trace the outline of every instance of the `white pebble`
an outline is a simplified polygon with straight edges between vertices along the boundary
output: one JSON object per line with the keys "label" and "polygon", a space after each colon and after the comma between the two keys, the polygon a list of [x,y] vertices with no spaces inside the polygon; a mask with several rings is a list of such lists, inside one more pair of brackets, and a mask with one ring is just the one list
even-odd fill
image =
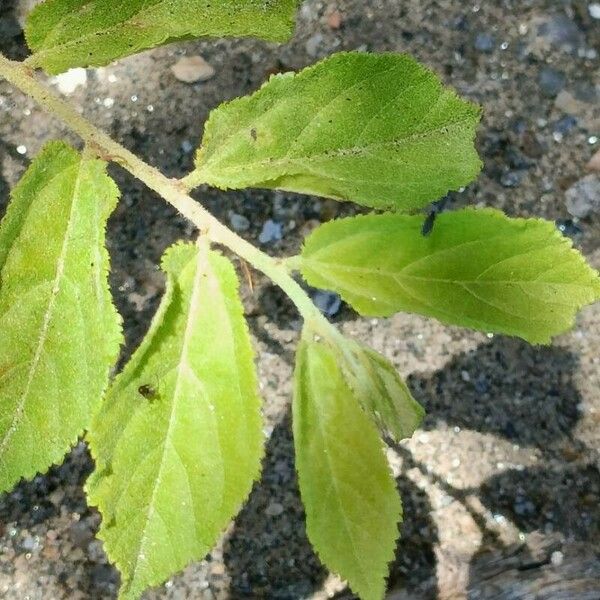
{"label": "white pebble", "polygon": [[588,6],[589,13],[593,19],[600,19],[600,3],[592,3]]}
{"label": "white pebble", "polygon": [[173,74],[179,81],[190,84],[210,80],[215,74],[215,69],[200,56],[188,56],[182,58],[170,68]]}
{"label": "white pebble", "polygon": [[85,69],[81,68],[74,68],[52,78],[51,83],[55,85],[62,94],[67,95],[73,94],[78,87],[87,85],[87,73]]}

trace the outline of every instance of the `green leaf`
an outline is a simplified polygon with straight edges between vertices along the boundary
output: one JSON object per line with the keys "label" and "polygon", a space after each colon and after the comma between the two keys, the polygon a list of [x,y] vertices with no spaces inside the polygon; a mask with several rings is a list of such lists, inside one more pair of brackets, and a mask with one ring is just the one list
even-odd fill
{"label": "green leaf", "polygon": [[338,366],[338,353],[324,341],[318,341],[305,332],[298,349],[295,377],[293,416],[296,462],[302,499],[306,510],[307,534],[324,565],[348,581],[353,591],[364,600],[379,600],[383,597],[389,562],[393,559],[402,511],[400,499],[375,426],[360,405]]}
{"label": "green leaf", "polygon": [[117,2],[104,0],[47,0],[30,13],[26,28],[27,41],[34,54],[28,64],[55,74],[73,67],[102,66],[116,59],[167,43],[197,37],[232,37],[252,36],[271,41],[283,42],[289,38],[293,30],[295,14],[299,0],[130,0]]}
{"label": "green leaf", "polygon": [[383,435],[389,435],[396,441],[410,437],[419,426],[425,414],[423,409],[413,397],[407,386],[391,363],[378,353],[351,340],[343,340],[338,343],[338,364],[348,384],[352,389],[362,407],[373,418]]}
{"label": "green leaf", "polygon": [[50,143],[36,158],[14,191],[6,216],[0,227],[0,491],[9,490],[21,477],[30,478],[60,460],[87,426],[108,384],[109,372],[117,358],[121,341],[120,319],[113,306],[107,280],[109,261],[104,245],[106,221],[117,203],[118,189],[106,174],[104,162],[80,155],[64,143]]}
{"label": "green leaf", "polygon": [[445,323],[519,336],[533,343],[548,343],[552,337],[571,328],[578,309],[600,298],[600,281],[598,275],[572,247],[571,241],[560,234],[552,223],[538,219],[510,219],[499,211],[466,209],[439,215],[432,234],[426,237],[421,234],[422,216],[371,215],[339,220],[322,225],[306,240],[300,261],[301,271],[310,285],[336,291],[362,315],[387,316],[399,311],[415,312],[436,318]]}
{"label": "green leaf", "polygon": [[231,262],[206,247],[179,244],[167,251],[162,265],[168,277],[167,290],[147,336],[113,386],[88,435],[97,468],[86,484],[89,502],[99,508],[103,518],[99,534],[107,552],[122,574],[121,599],[137,599],[146,588],[159,584],[192,561],[204,558],[248,495],[260,469],[263,445],[262,424],[253,355],[237,289],[238,282]]}
{"label": "green leaf", "polygon": [[403,211],[422,207],[453,189],[466,185],[475,178],[481,167],[473,142],[479,118],[479,108],[460,99],[451,90],[444,88],[436,75],[406,55],[390,54],[340,53],[296,74],[290,73],[274,76],[255,94],[225,104],[213,111],[206,125],[203,143],[197,154],[196,169],[188,179],[194,186],[204,183],[224,189],[252,187],[274,188],[352,201],[371,207],[387,207]]}

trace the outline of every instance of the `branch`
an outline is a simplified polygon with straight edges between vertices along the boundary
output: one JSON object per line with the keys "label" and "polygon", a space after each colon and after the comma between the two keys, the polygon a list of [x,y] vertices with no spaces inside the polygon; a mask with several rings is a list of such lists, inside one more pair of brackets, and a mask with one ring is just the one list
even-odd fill
{"label": "branch", "polygon": [[46,111],[59,119],[83,140],[87,147],[101,159],[117,163],[158,194],[192,223],[213,242],[224,245],[266,275],[287,294],[307,322],[318,332],[325,335],[339,334],[319,311],[301,287],[290,275],[282,261],[272,258],[248,242],[224,225],[188,194],[185,185],[179,180],[169,179],[159,171],[143,161],[88,121],[55,93],[37,81],[32,70],[23,64],[12,61],[0,54],[0,76],[34,100]]}

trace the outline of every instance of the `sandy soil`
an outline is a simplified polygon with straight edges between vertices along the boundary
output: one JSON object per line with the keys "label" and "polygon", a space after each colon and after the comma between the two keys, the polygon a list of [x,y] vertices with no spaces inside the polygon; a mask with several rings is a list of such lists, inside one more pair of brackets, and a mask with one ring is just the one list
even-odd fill
{"label": "sandy soil", "polygon": [[[414,316],[400,315],[388,320],[362,320],[344,306],[334,318],[342,329],[390,357],[429,413],[421,432],[389,453],[405,503],[405,520],[390,581],[390,598],[600,598],[600,442],[600,305],[584,310],[573,332],[556,340],[552,347],[532,347],[520,341],[454,329]],[[567,211],[565,191],[585,175],[585,165],[600,145],[594,138],[600,131],[600,22],[592,17],[589,2],[581,0],[498,0],[479,4],[450,0],[342,0],[327,2],[309,0],[302,5],[298,32],[289,44],[279,47],[252,41],[194,42],[167,47],[88,73],[86,82],[69,99],[126,146],[169,175],[181,176],[189,170],[207,112],[224,100],[251,92],[272,72],[300,67],[338,50],[408,51],[429,65],[462,94],[484,105],[485,113],[478,142],[486,166],[479,180],[462,193],[450,196],[450,208],[470,203],[500,207],[512,215],[540,215],[556,221],[596,267],[600,266],[600,214],[576,220]],[[289,420],[290,375],[301,322],[282,294],[256,275],[254,293],[244,286],[247,311],[257,348],[269,438],[263,477],[243,510],[212,555],[146,596],[150,599],[260,598],[297,600],[301,598],[350,597],[343,583],[323,570],[307,542],[295,476]],[[0,595],[8,600],[115,598],[119,579],[94,536],[100,517],[86,506],[81,486],[92,466],[84,445],[79,445],[60,466],[0,498]],[[109,225],[113,291],[126,323],[127,355],[143,334],[164,288],[156,265],[164,249],[176,239],[192,237],[192,229],[157,198],[118,168],[111,168],[124,196]],[[245,236],[256,243],[267,219],[283,224],[283,240],[263,246],[275,255],[297,252],[303,234],[316,222],[353,211],[352,207],[293,195],[253,191],[226,194],[200,189],[197,197],[226,222],[233,212],[251,221]],[[0,82],[0,213],[5,209],[9,191],[45,140],[71,136],[30,102]],[[0,50],[16,58],[26,55],[13,0],[0,0]],[[176,81],[169,68],[184,54],[200,54],[217,70],[214,79],[192,86]],[[331,11],[340,12],[341,28],[332,28]]]}

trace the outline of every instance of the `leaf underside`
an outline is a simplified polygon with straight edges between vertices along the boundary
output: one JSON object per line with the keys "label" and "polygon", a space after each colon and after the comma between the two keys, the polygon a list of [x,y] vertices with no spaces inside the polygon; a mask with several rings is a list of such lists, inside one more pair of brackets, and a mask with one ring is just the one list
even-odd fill
{"label": "leaf underside", "polygon": [[578,309],[600,298],[600,281],[598,275],[572,247],[571,241],[560,234],[552,223],[538,219],[513,219],[493,209],[468,209],[440,214],[430,236],[421,235],[423,217],[386,214],[362,216],[325,223],[306,239],[300,266],[303,275],[310,285],[336,291],[362,315],[385,316],[401,311],[418,313],[436,318],[445,323],[518,336],[532,343],[549,343],[552,337],[571,328]]}
{"label": "leaf underside", "polygon": [[116,2],[101,0],[47,0],[30,13],[26,28],[27,41],[34,54],[30,61],[31,66],[42,67],[48,72],[56,74],[73,67],[101,66],[119,58],[167,43],[197,37],[238,37],[249,36],[280,42],[287,40],[292,33],[298,0],[131,0]]}
{"label": "leaf underside", "polygon": [[338,358],[335,350],[325,343],[314,341],[304,334],[297,351],[293,408],[293,422],[296,462],[302,499],[306,510],[307,534],[319,557],[328,568],[348,580],[351,588],[363,600],[379,600],[383,597],[389,562],[393,559],[402,511],[400,499],[375,426],[361,407],[338,366]]}
{"label": "leaf underside", "polygon": [[162,262],[168,277],[167,290],[148,334],[121,375],[117,377],[88,437],[97,466],[86,487],[90,504],[98,506],[103,518],[99,535],[110,558],[122,573],[121,599],[137,599],[146,588],[159,584],[191,562],[203,558],[218,540],[219,535],[240,508],[259,472],[263,446],[262,422],[251,345],[238,294],[236,273],[228,260],[203,246],[200,250],[191,244],[180,244],[170,248]]}
{"label": "leaf underside", "polygon": [[88,425],[108,383],[109,371],[116,361],[121,341],[121,322],[113,306],[107,280],[109,261],[104,245],[106,221],[116,205],[119,191],[106,174],[104,162],[83,157],[64,143],[56,142],[47,145],[34,161],[14,191],[6,216],[0,227],[0,491],[9,490],[21,477],[30,478],[60,460]]}
{"label": "leaf underside", "polygon": [[408,387],[392,364],[380,354],[351,340],[346,340],[335,349],[338,355],[336,360],[348,384],[352,389],[360,404],[376,423],[383,435],[388,435],[396,441],[410,437],[420,425],[425,413],[423,409],[412,395]]}
{"label": "leaf underside", "polygon": [[199,184],[204,183],[224,189],[253,187],[274,188],[351,201],[370,207],[384,207],[404,211],[421,207],[452,190],[468,184],[477,176],[481,165],[473,144],[480,108],[457,97],[453,91],[443,87],[436,75],[406,55],[389,54],[340,53],[300,72],[274,76],[257,93],[222,105],[211,113],[196,161],[196,169],[190,179]]}

